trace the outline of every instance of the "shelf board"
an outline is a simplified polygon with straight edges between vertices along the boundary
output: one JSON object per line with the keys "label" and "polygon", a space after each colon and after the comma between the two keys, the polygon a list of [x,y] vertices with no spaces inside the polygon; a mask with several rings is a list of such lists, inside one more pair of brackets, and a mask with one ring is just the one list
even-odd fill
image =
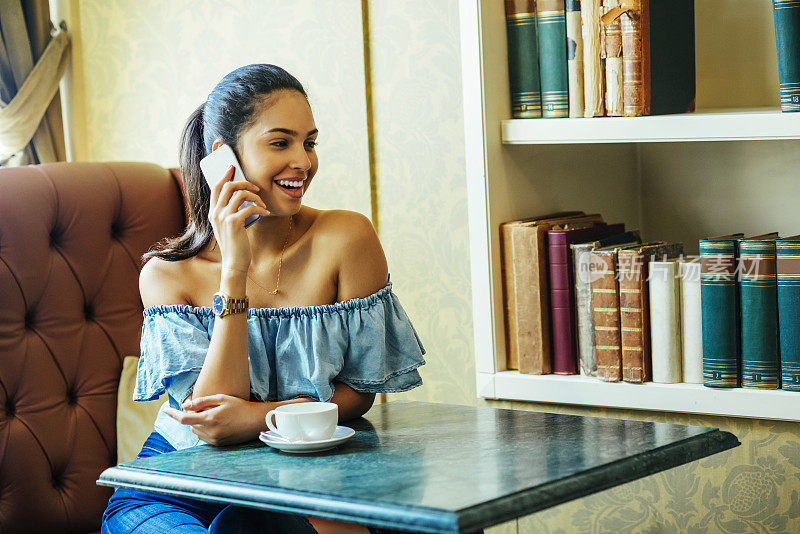
{"label": "shelf board", "polygon": [[621,382],[604,382],[595,378],[572,375],[532,375],[522,374],[517,371],[504,371],[494,374],[494,398],[548,403],[606,407],[713,415],[800,421],[800,393],[780,390],[769,390],[709,388],[699,384],[658,384],[654,383],[636,384]]}
{"label": "shelf board", "polygon": [[708,111],[686,114],[639,117],[612,117],[545,119],[515,119],[502,121],[502,143],[507,144],[571,144],[594,143],[639,143],[664,142],[777,140],[800,139],[800,113],[783,113],[776,109],[732,110]]}

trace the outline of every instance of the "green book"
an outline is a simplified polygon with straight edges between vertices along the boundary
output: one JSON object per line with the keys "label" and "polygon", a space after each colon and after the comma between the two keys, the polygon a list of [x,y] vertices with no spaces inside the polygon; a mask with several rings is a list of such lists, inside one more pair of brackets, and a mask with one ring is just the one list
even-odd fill
{"label": "green book", "polygon": [[507,49],[512,118],[540,118],[542,114],[540,85],[538,41],[535,0],[505,0],[506,15]]}
{"label": "green book", "polygon": [[537,0],[536,4],[539,46],[539,67],[541,84],[542,104],[542,113],[544,118],[561,118],[569,116],[567,49],[565,8],[564,0]]}
{"label": "green book", "polygon": [[741,341],[742,345],[741,384],[743,388],[770,389],[780,389],[780,361],[778,339],[778,312],[776,270],[776,234],[741,239],[739,246],[739,261],[738,265],[740,285],[741,311]]}
{"label": "green book", "polygon": [[782,112],[795,112],[800,111],[800,0],[773,0],[773,10],[778,66],[779,89]]}
{"label": "green book", "polygon": [[701,293],[703,368],[703,384],[708,387],[730,388],[739,386],[740,346],[739,321],[739,294],[736,281],[736,268],[738,253],[738,240],[742,238],[742,233],[701,239],[699,244],[701,260]]}
{"label": "green book", "polygon": [[800,391],[800,234],[782,239],[776,240],[777,278],[778,317],[779,341],[782,374],[781,379],[782,389],[790,391]]}

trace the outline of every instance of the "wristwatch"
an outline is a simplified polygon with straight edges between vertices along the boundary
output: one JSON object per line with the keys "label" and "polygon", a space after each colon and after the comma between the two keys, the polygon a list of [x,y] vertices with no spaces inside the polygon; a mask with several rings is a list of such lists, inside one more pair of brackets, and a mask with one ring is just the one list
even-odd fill
{"label": "wristwatch", "polygon": [[245,312],[249,307],[249,298],[246,296],[242,298],[232,298],[220,292],[214,294],[212,301],[212,309],[215,315],[220,318],[233,314]]}

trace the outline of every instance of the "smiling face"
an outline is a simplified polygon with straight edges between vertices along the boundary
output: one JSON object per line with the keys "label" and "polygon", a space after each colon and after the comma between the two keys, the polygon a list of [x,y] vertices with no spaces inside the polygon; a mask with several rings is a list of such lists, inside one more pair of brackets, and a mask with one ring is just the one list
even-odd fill
{"label": "smiling face", "polygon": [[[254,124],[243,130],[238,143],[238,154],[241,166],[248,180],[261,188],[260,196],[273,216],[286,216],[299,212],[302,198],[318,168],[318,160],[315,148],[317,135],[317,130],[309,104],[303,95],[295,91],[287,90],[272,94],[266,104],[256,110]],[[301,183],[298,189],[291,189]]]}

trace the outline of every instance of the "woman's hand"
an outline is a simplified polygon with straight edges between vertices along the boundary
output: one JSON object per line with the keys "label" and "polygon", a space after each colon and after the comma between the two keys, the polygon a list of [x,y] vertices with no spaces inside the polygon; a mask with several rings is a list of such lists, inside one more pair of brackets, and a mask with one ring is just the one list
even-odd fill
{"label": "woman's hand", "polygon": [[[266,216],[271,215],[263,201],[257,194],[259,189],[256,185],[246,181],[232,182],[235,170],[232,165],[223,178],[211,191],[209,219],[222,255],[222,264],[224,269],[246,272],[249,268],[251,260],[251,253],[249,241],[245,232],[245,220],[252,215]],[[244,202],[252,202],[256,205],[247,206],[239,210]]]}
{"label": "woman's hand", "polygon": [[165,412],[182,424],[190,425],[192,432],[205,442],[215,446],[231,445],[256,439],[260,431],[265,430],[264,407],[258,406],[265,403],[252,403],[237,397],[221,394],[217,394],[184,401],[183,406],[184,412],[168,407],[164,408]]}

